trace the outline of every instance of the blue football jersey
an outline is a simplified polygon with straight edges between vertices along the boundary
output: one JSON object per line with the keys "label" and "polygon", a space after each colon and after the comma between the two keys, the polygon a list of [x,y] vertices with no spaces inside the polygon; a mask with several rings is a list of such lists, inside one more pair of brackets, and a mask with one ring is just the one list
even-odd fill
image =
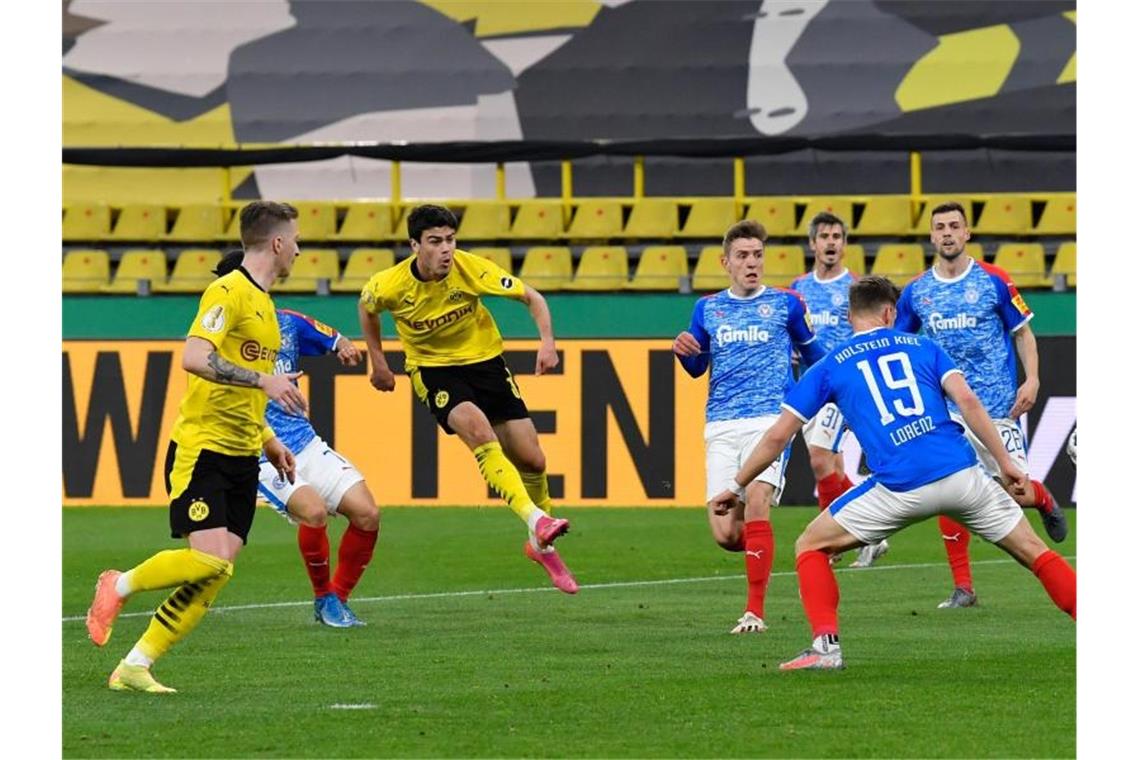
{"label": "blue football jersey", "polygon": [[802,296],[808,308],[812,326],[822,351],[829,351],[837,345],[850,338],[852,334],[852,328],[848,319],[849,289],[854,277],[845,268],[841,275],[828,280],[820,280],[814,270],[803,275],[792,282],[791,288]]}
{"label": "blue football jersey", "polygon": [[[277,314],[281,336],[281,347],[276,360],[275,373],[279,374],[298,371],[300,357],[321,355],[331,352],[335,346],[339,335],[333,328],[301,313],[285,309],[278,309]],[[270,399],[266,411],[266,421],[283,444],[296,455],[317,435],[305,414],[292,414]]]}
{"label": "blue football jersey", "polygon": [[809,369],[786,397],[783,407],[806,423],[828,402],[835,403],[862,446],[875,480],[894,491],[909,491],[976,464],[978,460],[960,425],[951,419],[942,385],[945,376],[960,371],[943,348],[929,339],[884,327],[854,335]]}
{"label": "blue football jersey", "polygon": [[918,332],[931,338],[944,348],[957,365],[992,418],[1008,418],[1014,402],[1018,385],[1017,358],[1010,334],[1029,321],[1033,314],[1004,270],[972,260],[965,273],[949,281],[928,270],[905,287],[898,301],[895,327],[906,332]]}
{"label": "blue football jersey", "polygon": [[807,310],[800,296],[789,290],[764,286],[755,295],[745,298],[739,297],[726,290],[700,299],[694,308],[689,331],[700,344],[703,353],[693,357],[678,357],[686,371],[695,378],[711,367],[706,415],[708,422],[778,414],[781,400],[794,381],[792,371],[792,347],[800,351],[805,363],[809,364],[822,356],[810,324]]}

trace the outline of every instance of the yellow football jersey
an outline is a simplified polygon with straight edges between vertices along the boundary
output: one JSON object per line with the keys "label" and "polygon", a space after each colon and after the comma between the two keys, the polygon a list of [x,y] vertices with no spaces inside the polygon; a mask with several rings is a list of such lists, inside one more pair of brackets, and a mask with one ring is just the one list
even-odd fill
{"label": "yellow football jersey", "polygon": [[386,310],[392,314],[406,355],[405,363],[407,367],[467,365],[492,358],[502,353],[502,338],[493,317],[479,299],[484,295],[503,296],[519,300],[525,295],[522,282],[489,260],[456,249],[451,270],[443,280],[423,281],[412,273],[413,255],[395,266],[374,274],[362,290],[361,304],[374,315]]}
{"label": "yellow football jersey", "polygon": [[[274,304],[269,294],[253,281],[244,269],[238,269],[217,279],[209,285],[201,297],[199,311],[187,335],[206,339],[215,346],[220,356],[238,366],[272,375],[281,340]],[[261,452],[268,397],[261,389],[218,384],[191,374],[170,436],[181,447],[197,450],[204,448],[234,456],[257,454]]]}

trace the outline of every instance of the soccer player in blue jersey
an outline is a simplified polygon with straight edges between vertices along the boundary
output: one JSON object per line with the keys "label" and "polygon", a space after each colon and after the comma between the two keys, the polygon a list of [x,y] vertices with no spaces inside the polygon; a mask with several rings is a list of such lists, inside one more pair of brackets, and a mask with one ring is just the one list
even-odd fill
{"label": "soccer player in blue jersey", "polygon": [[897,288],[883,277],[863,277],[851,287],[849,306],[854,335],[810,368],[785,398],[780,416],[733,479],[731,488],[710,500],[719,512],[731,511],[754,477],[776,461],[796,432],[828,403],[836,403],[865,450],[872,476],[834,501],[828,509],[817,516],[796,541],[796,566],[802,602],[813,634],[812,646],[779,667],[783,670],[843,668],[838,625],[839,591],[828,555],[878,541],[911,524],[938,514],[951,514],[983,538],[999,546],[1036,575],[1057,607],[1076,618],[1076,574],[1071,566],[1037,537],[1014,499],[979,466],[975,451],[948,410],[948,401],[954,402],[965,425],[985,446],[1004,479],[1022,489],[1028,486],[1028,474],[1013,461],[987,412],[948,354],[932,340],[893,329]]}
{"label": "soccer player in blue jersey", "polygon": [[[899,300],[897,329],[920,333],[936,341],[959,366],[994,422],[1010,455],[1021,469],[1028,470],[1025,438],[1018,418],[1034,406],[1039,389],[1037,343],[1028,323],[1034,316],[1005,271],[964,254],[965,244],[971,238],[963,206],[950,201],[933,209],[931,219],[931,239],[936,251],[934,266],[905,287]],[[940,523],[955,585],[952,595],[938,606],[944,608],[967,607],[976,603],[968,555],[969,533],[949,517],[942,517]],[[1057,543],[1065,540],[1068,530],[1064,512],[1041,482],[1032,480],[1024,492],[1009,491],[1020,505],[1039,509],[1048,536]],[[983,465],[992,476],[999,477],[998,469],[979,439],[966,433]],[[1026,380],[1018,386],[1017,357],[1021,360]],[[957,409],[951,404],[951,414],[961,423]]]}
{"label": "soccer player in blue jersey", "polygon": [[[372,558],[379,531],[379,510],[362,474],[350,462],[326,444],[303,413],[292,413],[271,400],[266,409],[266,422],[295,456],[296,468],[294,483],[280,477],[263,455],[261,460],[258,491],[283,516],[298,524],[298,544],[314,593],[314,616],[317,621],[332,628],[365,625],[346,603]],[[335,353],[339,361],[346,366],[358,365],[362,355],[349,339],[313,318],[289,309],[276,309],[282,342],[276,361],[276,374],[298,372],[300,357]],[[328,518],[337,514],[343,515],[349,523],[340,541],[336,568],[330,579],[330,544],[327,532]],[[214,272],[222,276],[241,263],[241,250],[226,256]]]}
{"label": "soccer player in blue jersey", "polygon": [[[822,356],[801,297],[791,291],[762,284],[765,229],[756,221],[746,220],[733,225],[724,236],[722,263],[730,278],[730,288],[700,299],[694,309],[690,326],[676,337],[672,349],[686,371],[694,378],[710,373],[705,429],[707,492],[709,499],[725,488],[757,441],[775,421],[784,392],[793,385],[792,350],[798,350],[807,365]],[[775,548],[769,516],[771,506],[779,503],[789,448],[749,482],[744,506],[723,512],[707,512],[713,539],[725,550],[744,553],[748,592],[744,613],[730,633],[757,633],[765,631],[764,604]]]}
{"label": "soccer player in blue jersey", "polygon": [[[851,336],[851,327],[848,318],[848,290],[854,278],[844,264],[847,228],[843,220],[830,212],[824,211],[815,215],[809,223],[809,244],[815,257],[812,269],[792,282],[791,288],[801,295],[809,309],[811,322],[822,351],[826,352]],[[847,430],[842,416],[834,404],[828,404],[804,427],[803,434],[817,486],[819,509],[824,511],[839,496],[854,485],[845,473],[842,445]],[[889,549],[887,540],[862,548],[852,567],[868,567]]]}

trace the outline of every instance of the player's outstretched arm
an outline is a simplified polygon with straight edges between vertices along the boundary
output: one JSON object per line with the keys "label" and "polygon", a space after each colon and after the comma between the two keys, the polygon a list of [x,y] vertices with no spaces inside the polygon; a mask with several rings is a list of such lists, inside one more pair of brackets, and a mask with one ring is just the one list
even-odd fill
{"label": "player's outstretched arm", "polygon": [[271,437],[264,442],[263,449],[267,460],[277,471],[280,477],[287,479],[290,484],[295,482],[295,458],[289,449],[277,437]]}
{"label": "player's outstretched arm", "polygon": [[366,342],[368,354],[372,367],[370,382],[375,389],[384,392],[394,391],[396,378],[388,366],[382,350],[380,322],[379,315],[366,309],[363,303],[358,303],[358,313],[361,330]]}
{"label": "player's outstretched arm", "polygon": [[307,407],[306,400],[292,380],[301,376],[301,372],[270,375],[236,365],[220,355],[214,345],[207,340],[196,336],[189,336],[186,341],[182,362],[183,369],[199,377],[219,384],[262,389],[269,398],[275,401],[290,413],[303,414]]}
{"label": "player's outstretched arm", "polygon": [[1005,479],[1014,484],[1018,490],[1028,487],[1029,476],[1014,465],[991,418],[960,372],[953,372],[945,377],[942,383],[945,393],[958,407],[964,421],[995,459]]}
{"label": "player's outstretched arm", "polygon": [[538,330],[541,343],[536,358],[535,375],[541,375],[557,366],[558,359],[552,324],[552,316],[545,298],[536,290],[525,284],[522,302],[527,305],[530,314]]}
{"label": "player's outstretched arm", "polygon": [[1013,407],[1010,412],[1010,417],[1014,419],[1029,411],[1035,404],[1040,388],[1038,368],[1039,359],[1036,338],[1027,322],[1013,333],[1014,343],[1025,374],[1026,379],[1018,389]]}

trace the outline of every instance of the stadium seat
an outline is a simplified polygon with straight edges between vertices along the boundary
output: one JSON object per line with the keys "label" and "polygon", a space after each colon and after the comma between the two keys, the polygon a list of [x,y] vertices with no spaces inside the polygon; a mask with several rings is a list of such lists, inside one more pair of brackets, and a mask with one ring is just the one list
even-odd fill
{"label": "stadium seat", "polygon": [[1076,235],[1076,194],[1066,194],[1046,200],[1043,212],[1036,226],[1032,228],[1032,233],[1051,235]]}
{"label": "stadium seat", "polygon": [[648,246],[642,252],[638,259],[636,271],[631,281],[625,284],[625,288],[632,290],[680,291],[682,280],[688,276],[687,252],[683,246]]}
{"label": "stadium seat", "polygon": [[748,206],[744,218],[754,220],[762,224],[770,237],[781,237],[792,236],[795,231],[795,205],[793,200],[789,198],[772,197],[753,199]]}
{"label": "stadium seat", "polygon": [[516,239],[554,240],[560,237],[563,229],[562,220],[562,206],[559,201],[541,200],[521,202],[513,224],[510,231],[509,237]]}
{"label": "stadium seat", "polygon": [[537,246],[527,249],[521,268],[518,273],[518,277],[536,289],[542,291],[551,291],[562,290],[572,279],[572,260],[570,248],[566,247]]}
{"label": "stadium seat", "polygon": [[706,292],[715,291],[727,288],[730,284],[728,275],[720,261],[723,254],[723,245],[712,245],[703,247],[693,272],[692,290],[699,292]]}
{"label": "stadium seat", "polygon": [[612,290],[621,290],[629,279],[627,249],[622,246],[591,246],[584,250],[573,279],[566,287],[569,290],[591,291]]}
{"label": "stadium seat", "polygon": [[499,240],[507,237],[510,230],[510,209],[507,204],[500,202],[481,203],[473,202],[466,207],[460,219],[457,237],[462,242],[473,240]]}
{"label": "stadium seat", "polygon": [[298,202],[293,205],[297,208],[300,237],[303,242],[310,242],[332,240],[336,232],[336,209],[331,203],[309,202]]}
{"label": "stadium seat", "polygon": [[347,261],[342,275],[340,279],[330,283],[330,292],[348,292],[359,293],[373,274],[393,266],[395,262],[394,252],[390,249],[363,247],[352,250]]}
{"label": "stadium seat", "polygon": [[109,255],[105,250],[87,249],[73,249],[65,254],[62,267],[62,293],[98,293],[101,287],[108,283],[110,270]]}
{"label": "stadium seat", "polygon": [[626,238],[637,238],[668,239],[676,236],[678,229],[678,218],[677,205],[674,201],[654,198],[641,198],[634,203],[623,234]]}
{"label": "stadium seat", "polygon": [[381,241],[390,241],[394,239],[392,206],[387,203],[348,203],[345,215],[339,230],[332,236],[332,240],[354,243],[373,243]]}
{"label": "stadium seat", "polygon": [[[128,294],[138,293],[142,290],[151,290],[166,282],[167,273],[166,266],[166,253],[161,249],[131,249],[124,252],[120,259],[112,281],[100,288],[101,292],[107,293]],[[139,281],[146,281],[146,286],[140,286]]]}
{"label": "stadium seat", "polygon": [[864,248],[862,244],[846,244],[843,262],[853,276],[856,277],[866,274],[866,260]]}
{"label": "stadium seat", "polygon": [[985,261],[983,246],[979,243],[975,242],[967,242],[965,246],[964,252],[977,261]]}
{"label": "stadium seat", "polygon": [[166,233],[166,209],[162,206],[154,204],[135,204],[124,206],[121,210],[117,220],[107,239],[117,241],[160,241]]}
{"label": "stadium seat", "polygon": [[492,261],[507,272],[513,274],[513,264],[510,249],[505,247],[480,247],[468,249],[468,253],[486,258]]}
{"label": "stadium seat", "polygon": [[171,231],[163,236],[163,240],[173,242],[204,243],[213,242],[223,237],[225,229],[224,210],[221,206],[210,204],[192,204],[181,207],[178,211]]}
{"label": "stadium seat", "polygon": [[735,201],[730,198],[696,199],[692,204],[683,227],[677,235],[683,238],[708,238],[723,239],[726,232],[738,219],[735,208]]}
{"label": "stadium seat", "polygon": [[853,230],[861,235],[878,235],[901,236],[906,235],[911,229],[911,201],[908,196],[894,195],[868,196],[858,226]]}
{"label": "stadium seat", "polygon": [[795,234],[807,236],[811,220],[817,213],[825,211],[840,217],[851,229],[853,214],[853,205],[850,198],[843,196],[818,196],[807,200],[802,217],[795,230]]}
{"label": "stadium seat", "polygon": [[980,234],[1018,235],[1028,232],[1031,220],[1031,205],[1028,197],[1012,196],[995,196],[986,200],[976,223],[973,227],[973,231]]}
{"label": "stadium seat", "polygon": [[993,263],[997,267],[1009,274],[1015,284],[1021,288],[1052,287],[1052,280],[1048,277],[1043,246],[1039,243],[1004,243],[998,247]]}
{"label": "stadium seat", "polygon": [[181,293],[201,293],[217,276],[212,272],[221,259],[221,254],[215,249],[185,249],[177,257],[167,283],[155,283],[154,292]]}
{"label": "stadium seat", "polygon": [[910,233],[914,235],[929,237],[931,230],[931,215],[934,208],[944,203],[951,202],[958,202],[964,207],[967,217],[967,224],[972,225],[972,206],[969,196],[962,194],[949,195],[945,194],[929,195],[921,196],[921,207]]}
{"label": "stadium seat", "polygon": [[564,237],[576,240],[607,239],[621,235],[623,225],[621,204],[617,201],[601,200],[585,200],[579,203]]}
{"label": "stadium seat", "polygon": [[329,248],[309,248],[301,251],[294,263],[291,273],[285,280],[274,285],[273,290],[277,292],[296,293],[315,293],[320,291],[322,284],[330,285],[339,279],[339,262],[337,250]]}
{"label": "stadium seat", "polygon": [[110,209],[106,204],[90,203],[76,203],[65,209],[62,227],[62,238],[64,242],[95,240],[103,240],[109,236],[111,227],[111,214]]}
{"label": "stadium seat", "polygon": [[763,280],[765,284],[781,287],[787,287],[797,277],[804,274],[806,268],[803,248],[798,245],[767,245],[764,252],[764,269]]}
{"label": "stadium seat", "polygon": [[218,241],[232,244],[240,242],[240,207],[232,209],[232,213],[224,229]]}
{"label": "stadium seat", "polygon": [[871,274],[884,276],[900,287],[904,286],[912,279],[924,271],[925,263],[922,244],[883,244],[878,249],[871,270]]}
{"label": "stadium seat", "polygon": [[1077,287],[1077,245],[1075,241],[1067,241],[1058,247],[1050,274],[1055,283],[1058,276],[1064,276],[1066,285],[1070,287]]}

